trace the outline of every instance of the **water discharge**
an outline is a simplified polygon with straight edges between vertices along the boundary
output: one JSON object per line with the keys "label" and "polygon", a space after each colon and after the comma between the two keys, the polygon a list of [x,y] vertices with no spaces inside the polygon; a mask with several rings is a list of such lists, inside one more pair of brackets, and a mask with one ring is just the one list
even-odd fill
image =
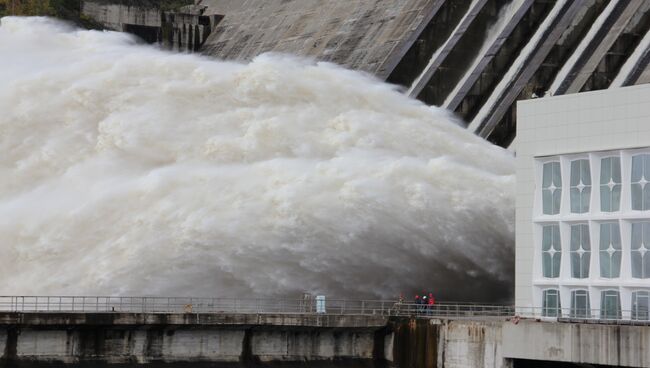
{"label": "water discharge", "polygon": [[511,295],[514,254],[514,161],[510,154],[459,128],[447,111],[423,105],[371,77],[330,64],[265,53],[247,64],[218,61],[191,55],[167,53],[138,43],[127,34],[78,30],[49,19],[5,17],[0,24],[0,280],[0,294],[76,294],[247,296],[282,296],[307,291],[347,297],[393,297],[401,292],[431,289],[441,298],[493,300]]}

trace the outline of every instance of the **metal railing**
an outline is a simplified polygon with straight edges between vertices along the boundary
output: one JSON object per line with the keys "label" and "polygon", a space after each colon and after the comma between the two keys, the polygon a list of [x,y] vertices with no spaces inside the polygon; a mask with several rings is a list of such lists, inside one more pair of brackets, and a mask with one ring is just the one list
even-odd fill
{"label": "metal railing", "polygon": [[412,303],[402,303],[391,300],[362,300],[328,299],[319,306],[317,300],[313,299],[217,298],[167,297],[121,297],[99,296],[0,296],[0,311],[29,313],[46,312],[71,313],[227,313],[254,314],[309,314],[354,315],[407,316],[423,316],[445,318],[491,318],[512,316],[514,312],[513,306],[495,305],[483,305],[467,303],[439,303],[429,306]]}
{"label": "metal railing", "polygon": [[400,302],[392,300],[363,300],[327,299],[319,306],[316,299],[219,298],[165,297],[121,297],[99,296],[0,296],[0,312],[12,312],[31,313],[46,312],[69,313],[227,313],[250,314],[316,314],[339,315],[408,316],[456,319],[511,319],[516,322],[521,318],[529,318],[549,321],[618,324],[650,324],[650,312],[646,309],[606,311],[598,309],[546,308],[525,308],[508,305],[491,305],[467,303],[455,303],[445,302],[428,305]]}
{"label": "metal railing", "polygon": [[627,310],[617,309],[613,310],[597,309],[571,308],[544,308],[518,307],[513,309],[517,317],[529,318],[548,321],[571,322],[608,324],[641,324],[646,325],[650,324],[650,314],[647,308],[636,308],[632,310]]}

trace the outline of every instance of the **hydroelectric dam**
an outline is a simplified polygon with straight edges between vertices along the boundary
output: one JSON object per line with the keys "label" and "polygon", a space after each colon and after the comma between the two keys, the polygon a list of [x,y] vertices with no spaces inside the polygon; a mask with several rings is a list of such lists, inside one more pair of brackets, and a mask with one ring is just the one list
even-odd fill
{"label": "hydroelectric dam", "polygon": [[[146,0],[81,0],[81,12],[107,29],[131,33],[179,54],[142,47],[124,34],[72,30],[46,19],[2,18],[0,45],[11,50],[0,73],[0,143],[3,149],[0,168],[8,179],[0,188],[0,273],[3,293],[59,294],[95,291],[109,295],[163,295],[224,292],[261,297],[248,299],[84,296],[0,296],[0,367],[128,366],[484,368],[650,366],[650,261],[644,239],[650,232],[649,196],[650,160],[650,88],[650,1],[632,0],[264,0],[179,0],[173,9]],[[432,306],[392,300],[312,300],[270,299],[269,295],[294,295],[306,288],[393,298],[406,284],[410,291],[425,285],[444,297]],[[476,300],[505,301],[504,305],[444,302],[470,295]],[[517,152],[515,183],[513,155],[484,141]]]}
{"label": "hydroelectric dam", "polygon": [[408,96],[455,112],[469,130],[500,146],[514,148],[516,132],[516,101],[650,83],[650,11],[650,2],[641,0],[336,0],[326,2],[307,0],[230,1],[226,0],[202,0],[174,11],[165,11],[127,0],[105,1],[84,0],[82,6],[84,13],[111,29],[137,34],[149,42],[159,42],[172,49],[192,51],[220,59],[247,61],[264,52],[277,52],[311,57],[369,73],[384,81],[402,86]]}

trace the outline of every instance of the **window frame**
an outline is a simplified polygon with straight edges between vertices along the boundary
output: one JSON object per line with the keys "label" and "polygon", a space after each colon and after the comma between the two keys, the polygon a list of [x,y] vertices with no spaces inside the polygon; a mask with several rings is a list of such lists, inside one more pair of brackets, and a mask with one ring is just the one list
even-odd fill
{"label": "window frame", "polygon": [[[545,278],[555,279],[560,277],[561,271],[561,266],[562,250],[560,228],[559,223],[542,224],[542,258],[541,256],[542,264],[542,276]],[[551,229],[549,249],[545,250],[546,229]],[[550,262],[550,275],[547,274],[547,269],[546,264],[547,258]]]}
{"label": "window frame", "polygon": [[[646,290],[634,290],[631,294],[632,301],[631,306],[632,310],[631,317],[632,320],[643,320],[645,321],[650,320],[650,291]],[[645,299],[645,309],[641,318],[639,315],[639,307],[638,300],[641,299]]]}
{"label": "window frame", "polygon": [[[575,289],[571,291],[571,297],[570,316],[573,318],[579,318],[588,319],[592,317],[590,302],[590,297],[588,289]],[[585,298],[585,308],[577,309],[577,303],[578,293],[584,293],[584,295],[579,295]]]}
{"label": "window frame", "polygon": [[[601,300],[600,315],[600,319],[609,320],[618,320],[622,319],[621,298],[620,291],[616,289],[607,289],[605,290],[601,290]],[[616,309],[613,314],[607,308],[608,298],[616,297]]]}
{"label": "window frame", "polygon": [[[620,225],[618,221],[599,222],[599,265],[600,263],[599,272],[600,278],[607,279],[617,279],[621,277],[622,261],[622,242]],[[603,241],[604,237],[603,230],[609,226],[608,234],[609,232],[609,246],[603,249]],[[614,242],[613,231],[614,226],[616,228],[618,236],[617,242]],[[613,268],[612,264],[616,256],[618,260],[617,268]],[[605,267],[609,267],[609,272],[605,272]],[[607,263],[603,261],[607,259]]]}
{"label": "window frame", "polygon": [[[642,279],[650,279],[650,248],[646,248],[646,245],[650,245],[650,219],[645,221],[641,220],[631,221],[630,226],[630,274],[632,278],[641,280]],[[635,239],[634,235],[636,226],[641,226],[640,233],[641,237],[639,247],[635,248]],[[640,262],[639,269],[635,268],[637,259]],[[639,271],[638,273],[634,271]]]}
{"label": "window frame", "polygon": [[[623,174],[622,176],[621,158],[619,154],[615,156],[608,156],[600,157],[599,193],[600,203],[600,211],[606,213],[619,212],[621,209],[621,196],[623,183],[622,183]],[[605,160],[609,160],[610,164],[609,177],[608,183],[603,183],[603,168]],[[607,192],[607,197],[609,200],[609,210],[605,210],[603,206],[603,188],[606,188]],[[615,181],[613,163],[615,159],[618,165],[618,181]],[[618,189],[618,197],[616,202],[616,206],[613,206],[615,189]],[[612,208],[616,207],[616,209]]]}
{"label": "window frame", "polygon": [[[542,317],[561,317],[562,315],[561,303],[560,290],[557,288],[550,288],[542,290]],[[556,301],[555,306],[548,306],[548,297],[551,292],[555,292]],[[550,310],[554,313],[549,313]]]}
{"label": "window frame", "polygon": [[[630,158],[630,170],[629,174],[630,180],[630,205],[632,211],[646,211],[650,210],[650,185],[646,185],[650,176],[650,153],[644,152],[638,152],[632,154]],[[641,175],[639,179],[635,181],[635,158],[641,157]],[[635,204],[639,204],[639,201],[635,201],[635,195],[637,192],[635,189],[637,185],[640,185],[640,208],[636,208]]]}
{"label": "window frame", "polygon": [[[559,159],[545,162],[542,163],[541,192],[541,203],[542,213],[545,215],[560,215],[562,198],[562,173],[561,171],[562,167]],[[550,165],[550,171],[551,177],[548,185],[545,185],[546,179],[545,181],[546,165]],[[545,193],[549,193],[550,205],[550,212],[545,211],[547,207],[546,204],[548,203],[545,199]],[[556,199],[556,192],[558,197]]]}
{"label": "window frame", "polygon": [[[569,171],[569,211],[573,214],[582,214],[590,212],[590,204],[592,188],[591,171],[590,158],[578,158],[570,160]],[[577,162],[578,172],[577,176],[578,182],[574,184],[574,164]],[[577,195],[578,209],[574,211],[574,194]],[[588,180],[588,184],[584,182]]]}
{"label": "window frame", "polygon": [[[588,223],[576,223],[574,224],[570,224],[570,245],[569,243],[570,273],[572,279],[587,279],[590,277],[592,248],[591,243],[590,228]],[[573,241],[574,239],[573,233],[575,228],[579,228],[578,232],[580,237],[578,246],[575,250]],[[580,276],[576,276],[574,259],[578,259],[579,272],[577,274]],[[586,243],[583,241],[586,234],[587,238]],[[586,244],[588,249],[583,249]],[[586,228],[586,232],[582,231]]]}

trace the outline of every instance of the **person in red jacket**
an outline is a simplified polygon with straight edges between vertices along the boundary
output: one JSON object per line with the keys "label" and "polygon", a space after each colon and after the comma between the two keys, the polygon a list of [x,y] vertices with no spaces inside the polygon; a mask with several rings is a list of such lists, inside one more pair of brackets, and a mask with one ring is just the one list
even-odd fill
{"label": "person in red jacket", "polygon": [[433,293],[429,293],[427,301],[427,307],[429,316],[430,315],[433,313],[433,305],[435,304],[435,300],[432,294]]}

